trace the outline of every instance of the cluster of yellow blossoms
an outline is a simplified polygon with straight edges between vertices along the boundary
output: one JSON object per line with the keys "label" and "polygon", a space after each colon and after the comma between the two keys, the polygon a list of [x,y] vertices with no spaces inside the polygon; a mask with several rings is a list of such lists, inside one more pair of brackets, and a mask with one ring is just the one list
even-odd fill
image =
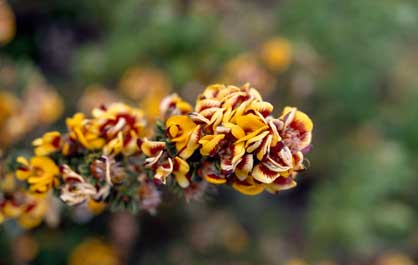
{"label": "cluster of yellow blossoms", "polygon": [[[0,216],[18,217],[22,214],[11,214],[9,204],[18,205],[23,212],[29,213],[37,204],[40,208],[47,197],[57,193],[63,202],[70,206],[81,205],[90,209],[91,214],[99,213],[108,205],[113,209],[143,209],[153,213],[161,201],[161,185],[169,182],[180,188],[187,200],[193,199],[202,195],[208,184],[226,184],[247,195],[254,195],[266,190],[273,193],[294,187],[296,174],[303,169],[304,155],[310,148],[313,124],[309,117],[295,108],[286,106],[279,117],[272,116],[273,106],[262,99],[258,91],[247,84],[241,87],[218,85],[208,86],[198,98],[194,107],[183,100],[176,94],[166,97],[160,104],[160,110],[163,121],[156,124],[155,133],[149,136],[143,111],[120,103],[114,103],[93,109],[91,117],[87,117],[82,113],[77,113],[66,120],[68,132],[62,134],[56,131],[49,132],[33,141],[35,156],[30,159],[17,157],[15,177],[26,185],[27,195],[23,201],[15,200],[13,196],[0,200]],[[34,218],[33,224],[41,222],[45,213],[39,210],[41,218]],[[34,200],[38,200],[36,204],[30,204]]]}
{"label": "cluster of yellow blossoms", "polygon": [[[68,133],[63,135],[55,131],[46,133],[41,137],[33,141],[35,156],[29,161],[22,157],[18,158],[19,167],[16,173],[17,178],[28,183],[30,192],[41,194],[47,193],[51,188],[60,187],[61,199],[69,205],[73,205],[88,201],[92,199],[99,200],[108,195],[110,187],[121,179],[123,174],[117,168],[113,157],[120,155],[128,156],[139,153],[138,143],[143,134],[145,125],[142,111],[120,103],[114,103],[107,107],[97,108],[92,111],[92,118],[86,118],[84,114],[77,113],[66,121]],[[79,165],[75,165],[72,169],[70,163],[72,158],[82,157],[90,153],[97,153],[103,156],[99,159],[96,159],[86,166],[92,168],[88,173],[97,179],[104,181],[105,187],[98,187],[86,180],[86,176],[82,177],[81,172],[77,172]],[[53,157],[57,153],[62,157],[61,161],[68,161],[68,163],[57,164]],[[82,164],[84,160],[77,163]]]}
{"label": "cluster of yellow blossoms", "polygon": [[[278,119],[271,116],[273,107],[270,103],[263,101],[259,93],[248,85],[241,87],[218,85],[213,85],[208,87],[198,98],[193,112],[186,114],[170,116],[165,122],[167,141],[146,141],[141,148],[148,157],[146,166],[153,168],[155,172],[154,178],[158,179],[165,183],[168,176],[173,175],[180,186],[186,189],[194,180],[203,179],[212,184],[229,184],[237,190],[245,194],[254,195],[266,190],[273,193],[296,186],[295,178],[297,172],[303,170],[304,152],[309,151],[313,126],[312,122],[308,116],[294,108],[286,107]],[[174,156],[170,151],[169,145],[173,145],[176,149]]]}
{"label": "cluster of yellow blossoms", "polygon": [[[42,76],[35,72],[31,72],[27,78],[23,73],[19,73],[15,65],[5,64],[0,66],[0,149],[6,150],[11,145],[17,142],[34,130],[50,124],[56,121],[61,115],[63,111],[63,103],[59,94],[44,80]],[[21,96],[17,97],[15,94],[20,82],[25,83]]]}
{"label": "cluster of yellow blossoms", "polygon": [[0,192],[0,224],[10,219],[15,219],[20,226],[25,229],[29,229],[39,225],[47,214],[48,209],[53,207],[49,204],[51,203],[50,198],[37,196],[33,194],[26,192],[26,190],[17,186],[16,180],[13,175],[9,173],[2,178],[1,185],[2,194]]}

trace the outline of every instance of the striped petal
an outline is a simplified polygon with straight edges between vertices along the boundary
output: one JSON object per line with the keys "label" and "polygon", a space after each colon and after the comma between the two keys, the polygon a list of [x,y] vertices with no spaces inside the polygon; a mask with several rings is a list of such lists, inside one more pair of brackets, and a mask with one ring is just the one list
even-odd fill
{"label": "striped petal", "polygon": [[173,172],[174,166],[172,160],[169,158],[157,168],[156,173],[154,176],[154,178],[160,180],[164,185],[166,182],[166,178]]}
{"label": "striped petal", "polygon": [[257,130],[262,127],[265,127],[266,125],[257,115],[250,113],[250,114],[239,116],[236,121],[236,124],[242,128],[243,130],[247,132],[248,131],[253,132]]}
{"label": "striped petal", "polygon": [[209,174],[204,177],[207,182],[214,184],[223,184],[227,182],[227,180],[226,179],[213,174]]}
{"label": "striped petal", "polygon": [[260,163],[255,166],[251,174],[253,178],[263,183],[264,183],[268,184],[273,182],[274,180],[280,176],[280,173],[275,171],[273,171],[267,167],[262,163]]}
{"label": "striped petal", "polygon": [[252,101],[250,105],[248,106],[248,110],[251,110],[260,113],[263,117],[267,117],[268,116],[272,113],[273,109],[273,105],[267,102],[263,101]]}
{"label": "striped petal", "polygon": [[232,183],[232,187],[236,190],[246,195],[256,195],[264,191],[264,184],[260,184],[255,182],[251,177],[250,177],[245,180],[247,181],[238,181],[240,180],[235,181]]}
{"label": "striped petal", "polygon": [[141,146],[141,149],[143,153],[147,156],[152,157],[156,156],[156,155],[165,149],[166,145],[166,143],[161,141],[150,141],[146,139],[145,139]]}
{"label": "striped petal", "polygon": [[236,177],[241,181],[245,180],[249,175],[249,174],[253,168],[254,162],[253,156],[252,154],[248,154],[244,156],[237,166],[235,172]]}
{"label": "striped petal", "polygon": [[258,160],[262,161],[264,158],[264,157],[268,155],[270,151],[270,147],[272,140],[272,135],[268,135],[268,136],[264,138],[262,144],[256,154]]}
{"label": "striped petal", "polygon": [[292,179],[294,178],[287,177],[289,178],[279,177],[273,183],[266,185],[266,190],[269,192],[274,194],[280,191],[287,190],[295,187],[298,184]]}
{"label": "striped petal", "polygon": [[190,135],[187,142],[185,148],[180,151],[179,156],[184,159],[186,159],[193,155],[194,151],[198,149],[199,147],[199,140],[201,137],[201,126],[199,125],[193,129],[193,131]]}
{"label": "striped petal", "polygon": [[190,168],[187,162],[179,157],[175,157],[174,159],[173,168],[173,176],[174,174],[176,180],[180,187],[185,188],[186,188],[190,185],[190,181],[189,180],[186,176],[190,169]]}
{"label": "striped petal", "polygon": [[214,155],[219,144],[221,140],[223,140],[225,137],[224,133],[219,135],[207,135],[203,137],[199,140],[199,144],[203,145],[202,146],[200,150],[200,153],[204,156],[209,156]]}

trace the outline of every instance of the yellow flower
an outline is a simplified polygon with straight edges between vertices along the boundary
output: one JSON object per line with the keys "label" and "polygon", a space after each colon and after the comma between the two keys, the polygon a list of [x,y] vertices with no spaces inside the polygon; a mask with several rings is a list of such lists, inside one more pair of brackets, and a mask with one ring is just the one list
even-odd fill
{"label": "yellow flower", "polygon": [[292,46],[290,42],[286,39],[279,37],[270,40],[263,44],[261,49],[260,56],[262,61],[268,68],[270,70],[274,72],[279,72],[283,71],[287,69],[292,60]]}
{"label": "yellow flower", "polygon": [[6,200],[1,202],[0,209],[0,218],[3,221],[10,219],[15,219],[18,223],[23,229],[30,229],[39,225],[43,220],[46,214],[47,206],[46,197],[42,196],[33,196],[25,191],[17,191],[10,193]]}
{"label": "yellow flower", "polygon": [[118,256],[115,249],[111,245],[104,242],[98,239],[87,239],[76,247],[71,254],[69,260],[68,265],[96,265],[98,264],[103,265],[117,265],[121,264]]}
{"label": "yellow flower", "polygon": [[310,145],[312,136],[313,124],[312,120],[304,113],[300,111],[293,107],[285,107],[280,118],[284,122],[284,126],[282,136],[284,143],[292,150],[298,151],[302,151]]}
{"label": "yellow flower", "polygon": [[97,215],[101,213],[106,209],[107,205],[105,202],[103,202],[97,201],[91,198],[87,201],[87,206],[89,210],[92,214]]}
{"label": "yellow flower", "polygon": [[166,97],[161,101],[160,108],[160,112],[162,115],[162,117],[167,118],[174,115],[185,115],[191,112],[192,110],[192,106],[176,94],[173,94]]}
{"label": "yellow flower", "polygon": [[258,60],[257,56],[254,54],[241,54],[233,58],[228,61],[223,68],[220,76],[218,81],[225,83],[237,84],[242,85],[246,83],[250,83],[261,91],[265,93],[269,92],[273,89],[275,84],[275,80],[271,74],[267,70]]}
{"label": "yellow flower", "polygon": [[8,4],[6,0],[0,0],[0,45],[2,45],[6,44],[11,40],[12,40],[15,34],[16,28],[15,16],[14,16],[13,12]]}
{"label": "yellow flower", "polygon": [[0,128],[2,128],[4,124],[11,115],[16,112],[20,103],[16,97],[10,93],[9,93],[5,91],[0,91]]}
{"label": "yellow flower", "polygon": [[58,184],[58,179],[56,178],[59,174],[59,169],[52,159],[42,156],[35,156],[29,161],[23,157],[18,157],[17,161],[21,164],[21,165],[16,172],[16,177],[20,180],[26,181],[30,186],[29,191],[36,193],[43,194],[49,191],[50,189]]}
{"label": "yellow flower", "polygon": [[57,120],[61,115],[64,109],[63,107],[64,105],[62,98],[59,96],[57,92],[51,89],[49,89],[44,92],[42,100],[38,101],[39,106],[39,114],[40,122],[47,124],[51,123]]}
{"label": "yellow flower", "polygon": [[177,152],[181,158],[186,159],[190,157],[199,146],[198,142],[200,137],[200,126],[196,125],[188,116],[184,115],[177,115],[175,116],[171,116],[166,122],[167,134],[171,142],[175,143]]}
{"label": "yellow flower", "polygon": [[260,183],[258,183],[251,177],[249,177],[242,181],[238,180],[237,180],[232,183],[232,187],[238,191],[246,195],[256,195],[264,191],[264,185]]}
{"label": "yellow flower", "polygon": [[61,147],[61,137],[60,133],[56,131],[52,131],[45,134],[40,138],[38,138],[33,141],[33,145],[35,146],[35,150],[34,151],[36,156],[46,156],[50,154],[58,151]]}
{"label": "yellow flower", "polygon": [[175,157],[173,163],[173,176],[174,174],[176,180],[180,187],[185,188],[187,188],[190,184],[190,182],[188,178],[187,177],[187,173],[189,172],[190,168],[187,162],[179,157]]}
{"label": "yellow flower", "polygon": [[222,134],[218,134],[220,135],[207,135],[203,137],[199,140],[199,144],[201,144],[200,153],[204,156],[213,156],[215,153],[217,145],[218,147],[220,142],[220,141],[224,139],[226,135]]}
{"label": "yellow flower", "polygon": [[155,171],[154,178],[164,184],[166,183],[166,178],[172,173],[173,169],[173,161],[168,155],[166,151],[166,143],[157,141],[150,141],[144,138],[144,142],[141,145],[141,149],[143,153],[147,156],[144,166],[147,168],[151,168]]}
{"label": "yellow flower", "polygon": [[177,182],[183,189],[189,186],[190,182],[187,176],[190,168],[187,161],[178,156],[173,157],[175,158],[170,158],[167,152],[165,142],[151,141],[146,140],[141,144],[141,149],[147,157],[145,161],[145,167],[154,169],[155,173],[154,178],[164,184],[166,183],[166,179],[170,174],[174,175]]}
{"label": "yellow flower", "polygon": [[124,73],[120,81],[119,86],[120,91],[127,96],[135,100],[141,100],[148,95],[153,94],[165,94],[172,89],[168,78],[165,73],[157,69],[153,68],[142,68],[137,66],[129,69]]}
{"label": "yellow flower", "polygon": [[[204,157],[211,157],[217,159],[207,165],[202,165],[201,176],[209,182],[215,184],[229,183],[236,189],[244,194],[255,195],[265,190],[274,193],[296,186],[295,178],[297,172],[303,169],[303,153],[310,144],[313,124],[307,115],[292,108],[286,108],[280,118],[271,117],[273,106],[269,103],[264,101],[258,92],[247,84],[241,87],[218,85],[208,86],[198,99],[196,103],[195,111],[189,115],[193,122],[200,127],[201,135],[198,140],[200,153]],[[183,140],[187,137],[180,133],[178,140]],[[215,161],[219,164],[219,168],[214,167]],[[177,133],[177,128],[173,128],[173,133]]]}
{"label": "yellow flower", "polygon": [[24,210],[17,220],[18,224],[24,229],[31,229],[40,225],[42,222],[46,214],[47,210],[47,206],[46,198],[33,198],[32,202],[25,205],[25,209]]}
{"label": "yellow flower", "polygon": [[144,136],[145,121],[143,112],[139,109],[130,107],[127,105],[120,103],[114,103],[104,108],[97,108],[93,110],[93,120],[95,127],[96,125],[101,135],[105,140],[105,145],[103,150],[106,155],[115,155],[122,153],[126,155],[130,155],[139,151],[137,140]]}
{"label": "yellow flower", "polygon": [[78,108],[81,112],[85,113],[89,113],[95,108],[102,106],[107,106],[114,102],[120,101],[120,99],[113,90],[108,89],[100,84],[93,84],[86,87],[83,94],[78,102]]}
{"label": "yellow flower", "polygon": [[100,137],[100,132],[98,127],[93,124],[93,121],[85,118],[84,114],[80,113],[76,113],[72,118],[67,118],[66,122],[69,133],[71,139],[79,143],[86,148],[90,150],[101,149],[105,143],[104,139]]}

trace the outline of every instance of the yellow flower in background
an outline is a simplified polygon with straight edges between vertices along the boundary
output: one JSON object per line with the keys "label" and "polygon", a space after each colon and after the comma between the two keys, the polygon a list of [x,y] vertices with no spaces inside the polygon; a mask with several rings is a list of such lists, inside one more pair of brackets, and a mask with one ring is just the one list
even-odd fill
{"label": "yellow flower in background", "polygon": [[241,54],[233,58],[228,61],[223,68],[221,73],[217,81],[223,83],[243,85],[249,83],[253,86],[258,88],[261,92],[265,93],[269,93],[273,89],[275,84],[275,80],[271,74],[262,66],[258,60],[257,56],[254,54]]}
{"label": "yellow flower in background", "polygon": [[119,102],[120,98],[114,91],[107,88],[99,84],[93,84],[86,87],[83,94],[77,104],[79,110],[84,113],[89,113],[95,108],[103,106],[107,106],[115,102]]}
{"label": "yellow flower in background", "polygon": [[26,181],[29,185],[29,191],[34,193],[43,194],[47,193],[50,189],[58,184],[57,176],[59,175],[59,169],[52,159],[42,156],[35,156],[29,161],[23,157],[18,157],[17,162],[21,164],[21,165],[16,172],[16,175],[19,180]]}
{"label": "yellow flower in background", "polygon": [[59,151],[61,147],[61,135],[60,133],[56,131],[52,131],[52,132],[45,133],[41,138],[38,138],[33,141],[33,146],[35,147],[34,152],[36,156],[46,156],[52,153]]}
{"label": "yellow flower in background", "polygon": [[102,241],[101,240],[92,238],[93,239],[88,239],[79,244],[72,252],[69,258],[68,264],[71,265],[117,265],[121,264],[118,256],[116,251],[113,246]]}
{"label": "yellow flower in background", "polygon": [[53,90],[49,90],[45,95],[44,100],[42,103],[38,102],[40,105],[40,122],[48,124],[54,122],[60,117],[63,112],[64,108],[64,104],[60,96]]}
{"label": "yellow flower in background", "polygon": [[34,197],[32,203],[28,203],[22,213],[17,220],[18,224],[24,229],[31,229],[40,225],[45,217],[47,210],[48,205],[46,199],[47,198],[44,198]]}
{"label": "yellow flower in background", "polygon": [[24,97],[24,104],[22,107],[22,111],[27,118],[29,123],[31,123],[31,127],[34,127],[38,125],[37,123],[49,124],[55,122],[61,115],[64,109],[64,104],[62,99],[55,89],[46,82],[43,77],[36,74],[33,74],[28,81],[28,85],[25,90]]}
{"label": "yellow flower in background", "polygon": [[4,91],[0,91],[0,130],[1,130],[4,124],[10,116],[18,110],[19,102],[17,98],[15,96],[8,92]]}
{"label": "yellow flower in background", "polygon": [[391,251],[393,252],[389,252],[385,253],[378,258],[376,265],[412,265],[416,264],[413,259],[405,254],[399,252]]}
{"label": "yellow flower in background", "polygon": [[2,198],[0,205],[0,223],[10,219],[15,219],[21,228],[26,229],[30,229],[40,225],[46,216],[48,209],[47,197],[43,196],[34,196],[26,191],[17,190],[8,194],[7,198]]}
{"label": "yellow flower in background", "polygon": [[260,57],[262,61],[267,67],[267,68],[273,72],[282,72],[288,68],[292,60],[292,46],[290,42],[286,39],[280,37],[276,37],[266,42],[262,45],[260,53]]}
{"label": "yellow flower in background", "polygon": [[136,66],[127,70],[123,75],[119,83],[119,90],[125,95],[133,99],[138,101],[142,101],[148,95],[156,94],[161,95],[161,93],[163,98],[171,89],[170,81],[169,80],[165,73],[157,69],[149,67],[142,67]]}
{"label": "yellow flower in background", "polygon": [[15,17],[13,12],[6,0],[0,0],[0,45],[4,45],[11,41],[15,35],[16,27]]}
{"label": "yellow flower in background", "polygon": [[11,192],[15,190],[17,185],[15,175],[12,173],[6,173],[5,175],[0,177],[0,190],[4,192]]}
{"label": "yellow flower in background", "polygon": [[[35,71],[31,71],[27,73],[23,72],[18,75],[10,79],[25,79],[25,84],[22,97],[18,100],[12,95],[6,92],[0,92],[0,146],[4,148],[20,140],[29,132],[37,128],[54,122],[59,118],[63,111],[63,103],[61,98],[57,92],[46,83],[42,76]],[[16,75],[16,69],[12,66],[7,66],[0,70],[6,71],[1,74],[8,75]],[[9,80],[2,76],[1,79],[7,83],[12,87],[17,85],[14,80]]]}

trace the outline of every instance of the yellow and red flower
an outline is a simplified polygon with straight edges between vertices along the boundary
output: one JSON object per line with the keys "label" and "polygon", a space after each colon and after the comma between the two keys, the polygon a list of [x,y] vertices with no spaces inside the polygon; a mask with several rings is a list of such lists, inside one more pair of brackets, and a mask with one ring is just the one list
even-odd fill
{"label": "yellow and red flower", "polygon": [[52,153],[59,151],[61,148],[61,135],[60,133],[56,131],[52,131],[52,132],[45,133],[41,138],[38,138],[33,141],[33,146],[35,147],[34,151],[35,155],[40,156],[46,156]]}
{"label": "yellow and red flower", "polygon": [[103,148],[104,154],[109,155],[115,155],[122,153],[126,155],[130,155],[139,151],[137,141],[144,136],[145,121],[143,112],[139,109],[130,107],[127,105],[120,103],[115,103],[103,108],[97,108],[93,110],[94,123],[99,132],[101,137],[105,140],[105,144]]}
{"label": "yellow and red flower", "polygon": [[81,144],[85,148],[91,150],[101,149],[105,145],[105,140],[101,137],[99,129],[92,119],[87,119],[83,113],[76,113],[73,117],[67,118],[66,122],[69,133],[70,139]]}
{"label": "yellow and red flower", "polygon": [[200,138],[201,130],[200,126],[196,124],[193,120],[186,115],[176,115],[172,116],[166,121],[167,135],[170,141],[174,143],[179,156],[184,159],[189,158],[199,147],[198,143]]}
{"label": "yellow and red flower", "polygon": [[17,191],[9,192],[7,197],[0,199],[0,224],[6,220],[15,219],[22,229],[30,229],[35,227],[41,224],[47,213],[48,207],[47,197],[34,196],[22,190],[15,190]]}
{"label": "yellow and red flower", "polygon": [[30,161],[23,157],[18,157],[17,161],[20,163],[20,166],[16,172],[16,175],[19,180],[26,181],[29,185],[29,191],[35,193],[39,194],[43,194],[47,193],[50,189],[57,185],[58,185],[59,181],[57,177],[59,174],[59,169],[53,160],[48,157],[42,156],[34,156]]}
{"label": "yellow and red flower", "polygon": [[145,167],[153,169],[155,173],[153,177],[156,180],[161,181],[164,185],[168,176],[173,175],[178,185],[184,188],[188,187],[190,183],[189,179],[187,175],[190,169],[190,168],[186,160],[178,156],[171,158],[168,154],[165,142],[151,141],[146,140],[142,143],[141,148],[144,154],[148,157],[145,162]]}
{"label": "yellow and red flower", "polygon": [[194,111],[187,116],[185,115],[172,116],[166,121],[167,132],[170,142],[175,143],[177,154],[186,161],[198,150],[203,160],[199,172],[202,178],[213,184],[230,184],[239,191],[246,194],[257,194],[265,190],[273,193],[296,186],[295,180],[296,172],[303,169],[303,153],[310,144],[313,125],[308,116],[294,108],[286,107],[279,119],[272,116],[273,106],[269,103],[264,101],[258,92],[247,84],[241,87],[217,85],[208,86],[198,98]]}

